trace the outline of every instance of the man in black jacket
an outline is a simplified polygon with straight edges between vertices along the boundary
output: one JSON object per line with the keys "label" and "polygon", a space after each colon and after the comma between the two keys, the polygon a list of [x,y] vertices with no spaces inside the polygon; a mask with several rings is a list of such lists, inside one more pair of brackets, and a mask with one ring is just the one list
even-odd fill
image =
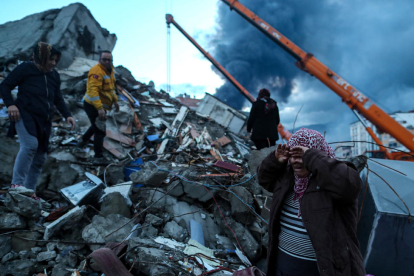
{"label": "man in black jacket", "polygon": [[277,104],[274,100],[270,98],[270,94],[269,90],[264,88],[259,91],[259,95],[256,102],[253,103],[247,125],[247,131],[250,133],[253,129],[253,132],[251,136],[251,140],[255,143],[257,150],[267,147],[274,146],[276,142],[279,138],[277,129],[280,122],[279,116],[279,112]]}

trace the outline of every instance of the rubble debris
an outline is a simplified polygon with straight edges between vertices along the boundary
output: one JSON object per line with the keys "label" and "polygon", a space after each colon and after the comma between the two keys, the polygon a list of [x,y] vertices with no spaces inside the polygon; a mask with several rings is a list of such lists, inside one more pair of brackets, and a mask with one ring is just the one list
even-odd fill
{"label": "rubble debris", "polygon": [[[0,257],[6,272],[25,276],[35,272],[54,276],[81,275],[112,275],[110,271],[105,272],[106,256],[131,275],[199,275],[205,273],[212,275],[228,275],[250,263],[255,264],[265,257],[268,240],[267,227],[271,194],[260,187],[255,178],[256,167],[270,150],[252,151],[247,138],[241,134],[246,116],[208,95],[202,100],[194,101],[195,105],[181,102],[162,90],[156,90],[153,81],[147,84],[137,81],[124,66],[115,67],[120,112],[111,112],[106,123],[107,135],[104,141],[106,164],[94,164],[93,140],[83,148],[77,147],[80,136],[90,126],[81,100],[86,90],[86,80],[89,69],[97,63],[96,47],[112,49],[116,38],[95,25],[86,31],[82,24],[81,31],[96,38],[90,47],[94,51],[86,53],[84,49],[85,39],[65,50],[65,62],[60,62],[61,90],[67,104],[77,123],[77,129],[69,130],[58,112],[53,120],[49,154],[37,186],[36,194],[47,201],[36,201],[28,197],[33,192],[22,189],[8,189],[11,182],[13,163],[19,147],[18,140],[0,138],[0,183],[5,200],[0,205],[0,231],[9,233],[0,236]],[[64,13],[77,20],[83,13],[85,22],[92,20],[81,4],[74,4],[59,10],[49,11],[34,15],[31,20],[35,22],[44,14],[48,23],[60,23],[69,20],[61,18]],[[0,100],[0,134],[5,134],[8,124],[7,111]],[[14,52],[9,52],[5,76],[17,61]],[[73,31],[77,23],[73,21],[65,30]],[[26,45],[20,58],[25,59]],[[210,111],[205,102],[212,103]],[[0,50],[0,67],[3,62]],[[98,266],[101,272],[93,272]]]}
{"label": "rubble debris", "polygon": [[131,216],[129,208],[124,197],[121,193],[117,192],[113,192],[104,196],[102,200],[101,207],[101,214],[106,217],[110,214],[118,214],[123,216],[127,218],[130,218]]}
{"label": "rubble debris", "polygon": [[[60,9],[54,9],[28,16],[20,20],[9,22],[2,25],[0,37],[9,37],[9,40],[0,42],[0,55],[1,65],[10,67],[12,61],[21,60],[30,60],[33,45],[35,41],[47,41],[58,48],[62,50],[62,56],[58,66],[61,68],[67,68],[72,62],[72,57],[76,56],[98,60],[100,49],[106,49],[111,50],[115,47],[116,36],[110,33],[99,25],[85,6],[79,3],[75,3]],[[26,30],[23,40],[21,32],[16,32],[16,30]]]}
{"label": "rubble debris", "polygon": [[76,206],[76,207],[72,209],[64,215],[50,224],[46,226],[43,238],[44,240],[48,240],[57,233],[61,231],[62,230],[66,230],[70,229],[76,225],[78,221],[82,219],[84,212],[86,208],[85,206],[80,207]]}

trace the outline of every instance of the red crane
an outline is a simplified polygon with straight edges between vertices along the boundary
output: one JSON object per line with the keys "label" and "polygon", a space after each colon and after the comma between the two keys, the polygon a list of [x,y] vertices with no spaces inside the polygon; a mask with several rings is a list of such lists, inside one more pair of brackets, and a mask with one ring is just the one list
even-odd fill
{"label": "red crane", "polygon": [[[362,115],[382,132],[388,133],[403,145],[411,151],[410,155],[403,152],[389,152],[382,146],[380,146],[381,151],[385,151],[386,158],[397,160],[407,160],[414,161],[413,155],[414,149],[414,134],[409,131],[391,117],[357,89],[317,59],[311,53],[307,53],[274,28],[243,5],[237,0],[221,0],[226,4],[259,30],[272,40],[293,57],[296,59],[296,65],[302,70],[317,78],[339,96],[342,100],[351,110],[356,111]],[[370,128],[366,127],[367,131],[373,138],[375,142],[381,145],[380,141]]]}
{"label": "red crane", "polygon": [[[211,63],[235,86],[244,97],[252,103],[256,101],[256,100],[237,80],[207,52],[187,33],[180,25],[176,22],[171,14],[166,14],[166,20],[168,28],[170,28],[170,24],[172,24],[192,43]],[[282,139],[289,140],[292,134],[281,124],[278,125],[278,131]]]}

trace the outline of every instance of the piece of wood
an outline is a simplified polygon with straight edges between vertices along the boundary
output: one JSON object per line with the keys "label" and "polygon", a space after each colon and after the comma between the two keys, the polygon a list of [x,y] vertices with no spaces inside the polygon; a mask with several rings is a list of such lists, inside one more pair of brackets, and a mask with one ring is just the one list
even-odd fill
{"label": "piece of wood", "polygon": [[128,134],[131,134],[132,132],[132,125],[130,124],[122,124],[120,127],[120,132]]}
{"label": "piece of wood", "polygon": [[114,145],[110,142],[106,140],[104,140],[103,147],[116,157],[119,159],[122,159],[126,157],[126,154],[122,153],[116,149]]}
{"label": "piece of wood", "polygon": [[241,167],[237,165],[230,163],[229,163],[222,161],[217,161],[214,165],[214,166],[222,168],[235,172],[239,172],[241,169]]}
{"label": "piece of wood", "polygon": [[213,144],[218,145],[216,146],[222,147],[230,143],[231,141],[230,139],[225,136],[222,137],[214,141]]}
{"label": "piece of wood", "polygon": [[135,141],[132,139],[121,134],[122,133],[112,131],[112,130],[107,129],[106,131],[106,135],[107,137],[125,144],[131,146],[135,146]]}

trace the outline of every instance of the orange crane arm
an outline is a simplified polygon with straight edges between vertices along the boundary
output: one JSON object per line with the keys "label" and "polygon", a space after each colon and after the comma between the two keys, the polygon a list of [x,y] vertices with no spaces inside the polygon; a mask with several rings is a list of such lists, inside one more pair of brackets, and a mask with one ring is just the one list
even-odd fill
{"label": "orange crane arm", "polygon": [[[171,14],[166,14],[166,20],[168,27],[172,24],[200,51],[227,79],[238,89],[240,93],[244,96],[252,103],[256,101],[256,100],[237,80],[233,78],[233,76],[207,52],[187,33],[180,25],[176,22]],[[278,131],[282,139],[289,140],[291,135],[289,131],[285,128],[284,128],[282,124],[279,124]]]}
{"label": "orange crane arm", "polygon": [[262,32],[276,43],[297,60],[296,65],[301,69],[318,79],[338,95],[347,104],[350,109],[356,110],[372,123],[380,130],[388,133],[411,151],[414,151],[414,135],[401,125],[354,87],[322,63],[311,54],[304,51],[258,16],[248,9],[237,0],[221,0],[226,4],[233,10],[234,10],[250,23]]}

